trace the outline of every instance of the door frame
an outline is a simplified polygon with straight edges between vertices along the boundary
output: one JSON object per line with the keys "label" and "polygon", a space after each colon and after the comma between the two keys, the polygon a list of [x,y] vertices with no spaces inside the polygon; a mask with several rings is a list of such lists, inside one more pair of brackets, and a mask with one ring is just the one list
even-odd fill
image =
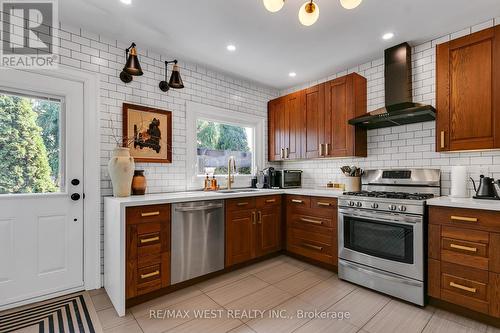
{"label": "door frame", "polygon": [[[83,97],[84,105],[83,109],[84,127],[83,131],[84,149],[84,182],[83,191],[85,195],[83,203],[84,224],[83,229],[83,288],[77,288],[87,290],[97,289],[102,286],[101,269],[101,237],[100,233],[101,225],[100,167],[100,126],[99,117],[100,97],[99,90],[100,74],[91,72],[62,65],[58,65],[57,69],[6,69],[2,71],[22,71],[30,73],[36,73],[56,78],[78,82],[83,84]],[[69,290],[33,298],[15,303],[16,306],[50,298],[75,291]]]}

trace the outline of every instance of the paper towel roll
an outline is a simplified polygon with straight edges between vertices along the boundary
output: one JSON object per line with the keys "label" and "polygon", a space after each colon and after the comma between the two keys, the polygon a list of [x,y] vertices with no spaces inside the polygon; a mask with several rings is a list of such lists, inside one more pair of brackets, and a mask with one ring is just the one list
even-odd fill
{"label": "paper towel roll", "polygon": [[453,166],[451,170],[451,188],[450,197],[463,198],[469,197],[467,187],[468,180],[467,175],[467,166]]}

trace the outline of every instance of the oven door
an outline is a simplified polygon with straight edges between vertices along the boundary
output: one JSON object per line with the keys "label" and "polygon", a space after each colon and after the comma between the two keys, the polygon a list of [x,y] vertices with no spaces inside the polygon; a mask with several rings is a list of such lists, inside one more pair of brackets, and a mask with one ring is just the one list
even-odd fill
{"label": "oven door", "polygon": [[339,246],[339,258],[360,264],[422,281],[424,277],[423,260],[423,217],[419,216],[390,213],[347,208],[339,208],[339,226],[338,230]]}

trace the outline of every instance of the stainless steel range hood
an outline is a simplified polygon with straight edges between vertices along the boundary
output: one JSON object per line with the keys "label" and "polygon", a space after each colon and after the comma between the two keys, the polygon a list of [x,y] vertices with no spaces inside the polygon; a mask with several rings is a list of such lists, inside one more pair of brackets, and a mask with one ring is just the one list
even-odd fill
{"label": "stainless steel range hood", "polygon": [[408,43],[404,43],[385,50],[385,66],[384,70],[385,80],[385,102],[386,106],[353,119],[349,120],[349,124],[368,129],[372,129],[395,126],[427,121],[435,120],[435,109],[430,105],[421,104],[412,102],[412,89],[411,48]]}

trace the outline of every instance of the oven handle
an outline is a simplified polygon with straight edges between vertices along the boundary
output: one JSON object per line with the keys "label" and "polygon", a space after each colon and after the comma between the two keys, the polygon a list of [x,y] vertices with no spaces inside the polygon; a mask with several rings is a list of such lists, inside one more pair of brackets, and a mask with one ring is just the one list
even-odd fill
{"label": "oven handle", "polygon": [[357,271],[365,274],[385,279],[386,280],[392,281],[394,282],[407,284],[407,285],[420,287],[421,283],[411,281],[389,273],[382,274],[366,269],[362,268],[357,265],[352,264],[342,261],[341,260],[338,264],[343,266]]}
{"label": "oven handle", "polygon": [[352,213],[352,211],[345,210],[340,208],[338,213],[345,217],[357,217],[369,219],[378,221],[383,222],[391,222],[399,224],[407,225],[411,226],[423,221],[421,217],[413,220],[408,220],[403,216],[399,215],[399,218],[387,218],[393,216],[385,214],[380,214],[376,215],[376,213],[368,215],[369,214],[362,214]]}

